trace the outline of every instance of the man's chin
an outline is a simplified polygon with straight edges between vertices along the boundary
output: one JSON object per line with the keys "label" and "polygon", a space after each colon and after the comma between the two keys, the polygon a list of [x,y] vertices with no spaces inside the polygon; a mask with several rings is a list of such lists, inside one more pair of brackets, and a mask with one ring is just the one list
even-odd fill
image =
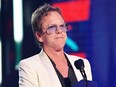
{"label": "man's chin", "polygon": [[56,52],[59,52],[63,50],[63,48],[62,47],[58,47],[54,49]]}

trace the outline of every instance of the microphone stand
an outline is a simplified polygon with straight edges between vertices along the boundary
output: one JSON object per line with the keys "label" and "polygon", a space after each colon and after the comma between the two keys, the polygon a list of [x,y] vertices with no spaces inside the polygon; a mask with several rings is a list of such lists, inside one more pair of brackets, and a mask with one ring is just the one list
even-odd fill
{"label": "microphone stand", "polygon": [[87,77],[84,69],[84,63],[82,59],[78,59],[80,60],[75,61],[75,63],[74,63],[77,69],[79,69],[82,75],[85,82],[85,87],[89,86],[88,85],[87,81]]}
{"label": "microphone stand", "polygon": [[80,70],[80,71],[84,79],[85,83],[85,87],[87,87],[88,83],[87,85],[87,77],[83,68],[81,69]]}

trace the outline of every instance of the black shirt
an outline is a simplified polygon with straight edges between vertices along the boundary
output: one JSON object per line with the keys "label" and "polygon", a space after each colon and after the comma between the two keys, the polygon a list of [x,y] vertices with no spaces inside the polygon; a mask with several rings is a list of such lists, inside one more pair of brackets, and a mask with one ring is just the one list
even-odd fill
{"label": "black shirt", "polygon": [[62,87],[72,87],[72,85],[73,85],[77,82],[78,82],[73,69],[69,61],[66,56],[64,57],[66,57],[69,69],[68,70],[68,77],[66,78],[63,77],[56,67],[55,63],[50,59],[53,65],[58,76],[61,83]]}

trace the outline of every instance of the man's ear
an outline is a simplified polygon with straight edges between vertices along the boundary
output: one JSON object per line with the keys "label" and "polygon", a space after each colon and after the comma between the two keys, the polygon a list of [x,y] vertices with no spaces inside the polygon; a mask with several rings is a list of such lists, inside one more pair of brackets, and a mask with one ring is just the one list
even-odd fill
{"label": "man's ear", "polygon": [[43,40],[42,36],[40,32],[36,31],[35,34],[36,37],[39,42],[43,42]]}

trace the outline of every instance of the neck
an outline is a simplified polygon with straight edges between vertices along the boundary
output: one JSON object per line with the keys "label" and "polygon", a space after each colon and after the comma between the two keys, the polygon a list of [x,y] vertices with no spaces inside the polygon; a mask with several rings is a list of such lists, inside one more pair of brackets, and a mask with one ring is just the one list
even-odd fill
{"label": "neck", "polygon": [[58,63],[59,62],[67,61],[66,60],[63,49],[59,50],[57,50],[50,48],[44,48],[45,53],[50,57],[50,60],[51,58],[54,62]]}
{"label": "neck", "polygon": [[63,77],[68,77],[68,64],[66,59],[64,53],[63,49],[58,51],[57,49],[57,51],[51,48],[47,48],[47,49],[44,48],[45,53],[49,56],[51,60],[55,63],[56,67],[60,73],[61,73]]}

